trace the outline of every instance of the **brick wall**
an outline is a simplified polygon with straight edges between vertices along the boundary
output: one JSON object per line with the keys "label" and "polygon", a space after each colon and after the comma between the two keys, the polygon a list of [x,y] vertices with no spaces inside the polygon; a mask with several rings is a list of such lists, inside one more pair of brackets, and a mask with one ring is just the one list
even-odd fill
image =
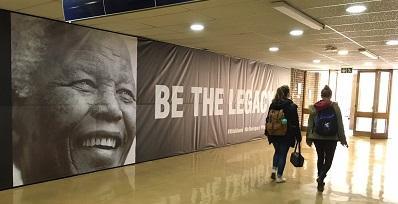
{"label": "brick wall", "polygon": [[296,69],[291,69],[291,81],[290,85],[291,93],[291,98],[296,105],[297,103],[298,108],[298,112],[300,124],[301,126],[301,119],[303,103],[304,87],[304,85],[305,71],[300,70]]}
{"label": "brick wall", "polygon": [[[311,72],[306,72],[305,77],[305,96],[304,103],[303,105],[305,109],[308,109],[308,107],[318,101],[318,97],[320,93],[319,88],[320,84],[319,82],[320,77],[319,73]],[[308,120],[309,114],[303,114],[302,121],[303,119],[303,123],[302,127],[304,127],[303,131],[308,125]]]}
{"label": "brick wall", "polygon": [[306,72],[306,82],[305,80],[306,85],[304,107],[307,108],[311,105],[317,102],[319,94],[319,86],[320,88],[319,81],[319,73],[310,72]]}

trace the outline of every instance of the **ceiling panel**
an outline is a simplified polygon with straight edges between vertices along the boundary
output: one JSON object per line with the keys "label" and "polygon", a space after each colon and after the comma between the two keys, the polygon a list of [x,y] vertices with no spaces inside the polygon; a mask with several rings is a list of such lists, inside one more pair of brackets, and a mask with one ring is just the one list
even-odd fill
{"label": "ceiling panel", "polygon": [[172,36],[177,34],[177,32],[165,30],[164,29],[156,28],[155,27],[139,29],[134,27],[132,29],[131,27],[126,30],[120,31],[123,33],[124,33],[136,36],[145,36],[149,38],[158,39],[159,37],[157,36],[161,36],[166,38],[168,36]]}
{"label": "ceiling panel", "polygon": [[[313,7],[302,10],[312,16],[317,16],[317,20],[323,21],[324,19],[340,17],[360,16],[364,14],[350,14],[346,12],[346,9],[353,4],[349,3],[343,3],[341,4],[337,4],[328,6],[320,7]],[[398,10],[398,6],[395,0],[379,0],[375,1],[357,1],[362,5],[366,5],[368,12],[364,15],[371,14],[377,14],[383,12],[389,12],[394,10]],[[296,1],[293,3],[302,7],[302,1]]]}
{"label": "ceiling panel", "polygon": [[207,16],[191,12],[184,12],[182,13],[178,13],[159,16],[150,17],[137,19],[132,19],[131,21],[135,22],[139,22],[144,24],[153,26],[158,27],[174,25],[192,23],[198,22],[202,22],[206,24],[208,22],[214,21],[215,19]]}
{"label": "ceiling panel", "polygon": [[[126,33],[126,31],[133,30],[131,31],[140,30],[152,29],[154,27],[152,26],[134,22],[129,22],[121,21],[123,22],[108,23],[104,24],[92,25],[92,27],[97,28],[108,30],[111,30],[117,32],[122,32]],[[135,33],[136,36],[139,33]]]}
{"label": "ceiling panel", "polygon": [[[81,21],[74,23],[97,28],[129,34],[201,49],[205,49],[232,56],[259,60],[269,63],[290,67],[314,69],[327,67],[334,68],[347,64],[362,67],[369,59],[358,52],[359,45],[328,28],[319,31],[311,29],[272,8],[271,0],[209,0],[207,1],[123,14]],[[287,0],[292,5],[354,40],[388,61],[394,63],[398,63],[398,47],[386,46],[385,42],[389,39],[398,39],[398,0]],[[62,19],[62,11],[61,0],[0,0],[0,8],[55,19]],[[352,15],[345,11],[346,7],[359,3],[365,5],[369,8],[362,14]],[[325,45],[333,45],[340,49],[347,49],[351,52],[346,56],[340,56],[335,52],[325,52]],[[206,27],[204,31],[199,33],[190,31],[189,25],[196,22],[203,23]],[[287,33],[294,28],[304,29],[304,35],[300,37],[292,37]],[[374,63],[381,68],[391,68],[392,64],[377,59]],[[280,46],[280,52],[272,53],[267,50],[271,46]],[[312,59],[321,59],[321,64],[313,64]]]}
{"label": "ceiling panel", "polygon": [[331,26],[349,24],[357,24],[371,22],[383,22],[397,20],[398,15],[398,11],[387,11],[389,12],[377,13],[372,13],[359,15],[343,16],[338,16],[331,18],[324,19],[323,22],[324,23]]}
{"label": "ceiling panel", "polygon": [[[8,10],[17,11],[23,9],[32,8],[30,7],[38,6],[55,2],[59,2],[60,5],[62,0],[1,0],[0,3],[0,8]],[[39,16],[45,16],[47,15],[46,11],[45,13],[43,13]],[[52,11],[47,11],[50,12]]]}
{"label": "ceiling panel", "polygon": [[63,19],[63,12],[59,12],[62,11],[62,6],[58,0],[56,1],[50,1],[46,3],[36,5],[22,9],[18,10],[20,12],[37,16],[39,16],[43,13],[46,13],[46,17],[48,18],[55,19]]}
{"label": "ceiling panel", "polygon": [[[226,4],[221,7],[218,6],[201,9],[192,9],[193,12],[199,13],[210,17],[219,19],[232,18],[243,18],[258,15],[264,15],[270,14],[273,9],[272,8],[268,6],[266,6],[270,4],[263,2],[265,1],[253,0],[248,0],[244,1],[239,1],[236,3],[232,3]],[[233,23],[233,21],[229,22]]]}
{"label": "ceiling panel", "polygon": [[[375,29],[380,30],[389,29],[393,29],[397,28],[397,21],[395,20],[391,20],[389,21],[381,21],[383,22],[378,21],[361,23],[345,24],[338,25],[334,25],[333,28],[334,28],[341,32],[345,32],[354,31],[358,32]],[[332,32],[334,32],[330,30],[328,30],[326,31]]]}
{"label": "ceiling panel", "polygon": [[383,0],[318,0],[299,0],[301,1],[288,0],[289,3],[292,4],[298,8],[298,9],[306,11],[309,9],[327,9],[338,6],[343,6],[355,4],[361,4],[375,2],[380,2]]}
{"label": "ceiling panel", "polygon": [[258,0],[206,0],[206,1],[189,4],[185,4],[180,6],[183,7],[193,11],[195,10],[202,9],[218,7],[221,8],[227,5],[238,4],[243,4],[254,1],[260,1]]}

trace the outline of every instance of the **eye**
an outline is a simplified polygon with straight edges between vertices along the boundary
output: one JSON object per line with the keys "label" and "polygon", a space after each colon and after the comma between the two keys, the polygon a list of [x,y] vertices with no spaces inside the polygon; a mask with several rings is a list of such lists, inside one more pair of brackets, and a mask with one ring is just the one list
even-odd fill
{"label": "eye", "polygon": [[96,88],[96,86],[94,82],[88,79],[81,79],[83,80],[78,80],[73,82],[69,84],[70,86],[81,91],[88,92],[92,91],[91,90]]}
{"label": "eye", "polygon": [[126,89],[122,88],[124,89],[121,89],[117,90],[117,94],[120,96],[123,101],[127,103],[131,103],[135,101],[136,101],[135,95],[130,90]]}

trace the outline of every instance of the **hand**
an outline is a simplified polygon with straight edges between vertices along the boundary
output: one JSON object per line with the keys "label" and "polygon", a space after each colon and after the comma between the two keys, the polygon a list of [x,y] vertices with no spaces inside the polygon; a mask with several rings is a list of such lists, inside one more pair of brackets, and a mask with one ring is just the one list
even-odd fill
{"label": "hand", "polygon": [[340,142],[342,146],[346,147],[347,149],[349,147],[347,141],[345,140]]}
{"label": "hand", "polygon": [[308,139],[306,139],[306,144],[311,147],[313,142],[312,140]]}

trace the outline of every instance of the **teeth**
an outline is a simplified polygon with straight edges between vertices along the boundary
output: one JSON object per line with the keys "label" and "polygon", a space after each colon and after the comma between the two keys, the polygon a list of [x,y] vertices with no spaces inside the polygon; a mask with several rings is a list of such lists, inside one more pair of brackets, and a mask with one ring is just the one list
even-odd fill
{"label": "teeth", "polygon": [[105,146],[107,146],[107,141],[106,143],[107,139],[105,138],[103,138],[99,141],[101,141],[100,144],[100,145]]}
{"label": "teeth", "polygon": [[112,138],[91,138],[84,140],[82,146],[85,147],[103,146],[106,146],[114,148],[116,147],[116,139]]}

